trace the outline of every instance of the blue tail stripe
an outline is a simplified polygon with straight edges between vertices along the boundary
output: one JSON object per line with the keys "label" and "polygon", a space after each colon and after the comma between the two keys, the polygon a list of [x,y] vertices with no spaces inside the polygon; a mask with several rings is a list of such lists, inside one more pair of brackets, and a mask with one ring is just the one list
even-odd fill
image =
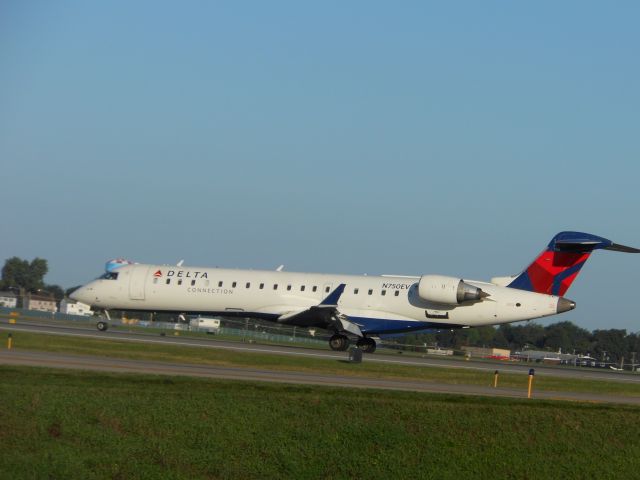
{"label": "blue tail stripe", "polygon": [[507,287],[523,290],[530,291],[534,291],[534,289],[529,276],[525,270],[514,280]]}
{"label": "blue tail stripe", "polygon": [[562,282],[567,278],[576,273],[580,271],[581,268],[585,265],[586,261],[577,264],[574,266],[555,276],[553,281],[552,288],[552,295],[559,295]]}

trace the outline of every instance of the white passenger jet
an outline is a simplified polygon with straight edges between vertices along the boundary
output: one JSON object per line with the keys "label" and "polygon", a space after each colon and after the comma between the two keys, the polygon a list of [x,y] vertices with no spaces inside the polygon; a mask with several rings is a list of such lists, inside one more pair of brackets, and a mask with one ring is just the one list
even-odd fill
{"label": "white passenger jet", "polygon": [[[436,275],[410,276],[364,276],[285,272],[280,268],[275,271],[265,271],[193,267],[176,266],[120,263],[108,265],[105,275],[72,292],[71,298],[105,310],[108,316],[108,309],[260,318],[286,325],[323,328],[334,332],[328,343],[333,350],[345,351],[353,339],[363,351],[370,353],[377,347],[373,336],[429,330],[465,328],[528,320],[562,313],[575,308],[575,302],[562,298],[593,250],[601,249],[640,254],[640,249],[620,245],[601,237],[581,232],[561,232],[554,237],[546,248],[519,276],[497,277],[488,282]],[[97,328],[104,331],[108,326],[107,321],[100,321]]]}

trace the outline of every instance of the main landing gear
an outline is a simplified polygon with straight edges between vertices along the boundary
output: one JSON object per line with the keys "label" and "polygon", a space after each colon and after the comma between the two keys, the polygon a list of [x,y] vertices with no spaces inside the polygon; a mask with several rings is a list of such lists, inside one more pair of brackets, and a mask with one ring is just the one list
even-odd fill
{"label": "main landing gear", "polygon": [[357,344],[358,348],[359,348],[365,353],[373,353],[376,349],[376,343],[373,339],[365,337],[358,339]]}
{"label": "main landing gear", "polygon": [[332,350],[337,351],[346,351],[348,348],[350,343],[349,339],[345,335],[339,334],[334,334],[329,341],[329,345]]}
{"label": "main landing gear", "polygon": [[[350,345],[350,341],[348,337],[342,334],[334,334],[329,341],[330,348],[335,351],[346,351]],[[372,338],[362,337],[364,338],[359,338],[356,344],[358,348],[362,350],[365,353],[373,353],[376,349],[376,343]]]}

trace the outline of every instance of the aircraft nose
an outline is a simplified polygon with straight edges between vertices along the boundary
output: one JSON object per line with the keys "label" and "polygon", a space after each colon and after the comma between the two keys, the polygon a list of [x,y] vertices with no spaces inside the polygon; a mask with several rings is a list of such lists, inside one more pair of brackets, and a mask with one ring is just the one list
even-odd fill
{"label": "aircraft nose", "polygon": [[91,302],[90,292],[88,292],[87,286],[82,286],[70,293],[69,297],[72,299],[83,303],[90,304]]}
{"label": "aircraft nose", "polygon": [[69,294],[69,298],[73,299],[74,300],[79,301],[78,295],[82,287],[80,287],[74,290]]}

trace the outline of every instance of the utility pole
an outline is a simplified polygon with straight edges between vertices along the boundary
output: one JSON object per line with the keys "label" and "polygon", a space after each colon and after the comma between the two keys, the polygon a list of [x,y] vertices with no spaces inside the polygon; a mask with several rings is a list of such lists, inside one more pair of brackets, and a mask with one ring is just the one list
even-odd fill
{"label": "utility pole", "polygon": [[631,367],[633,372],[634,370],[635,372],[635,360],[637,352],[631,352],[632,358]]}

